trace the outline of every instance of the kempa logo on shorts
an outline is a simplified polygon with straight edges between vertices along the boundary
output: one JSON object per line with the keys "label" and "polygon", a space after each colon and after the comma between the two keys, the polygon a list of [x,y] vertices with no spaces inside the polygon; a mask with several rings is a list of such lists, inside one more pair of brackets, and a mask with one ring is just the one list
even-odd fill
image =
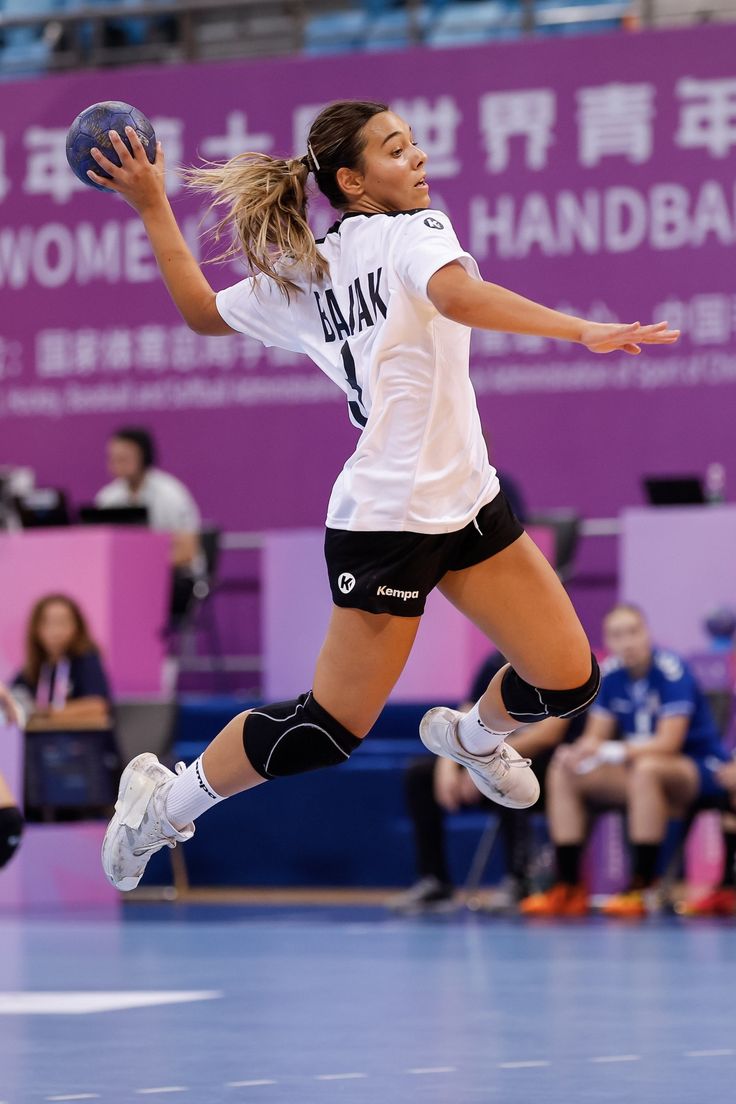
{"label": "kempa logo on shorts", "polygon": [[342,593],[347,594],[351,592],[357,582],[355,578],[351,573],[341,573],[338,579],[338,588]]}
{"label": "kempa logo on shorts", "polygon": [[378,587],[376,594],[378,596],[384,596],[400,598],[404,601],[420,597],[419,596],[419,590],[411,591],[395,589],[383,585]]}

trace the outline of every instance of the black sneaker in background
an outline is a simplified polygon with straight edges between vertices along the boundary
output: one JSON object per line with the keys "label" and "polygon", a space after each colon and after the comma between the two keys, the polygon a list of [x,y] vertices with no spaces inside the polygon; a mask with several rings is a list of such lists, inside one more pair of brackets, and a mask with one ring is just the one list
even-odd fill
{"label": "black sneaker in background", "polygon": [[386,904],[389,909],[400,914],[408,915],[429,912],[438,912],[451,911],[455,906],[453,890],[452,886],[442,882],[434,876],[428,876],[419,880],[407,890],[388,899]]}

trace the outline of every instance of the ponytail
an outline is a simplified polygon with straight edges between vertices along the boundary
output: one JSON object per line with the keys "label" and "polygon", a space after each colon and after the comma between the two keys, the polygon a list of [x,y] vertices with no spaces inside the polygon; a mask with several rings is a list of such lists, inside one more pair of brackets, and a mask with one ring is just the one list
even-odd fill
{"label": "ponytail", "polygon": [[306,157],[299,159],[278,159],[262,153],[244,153],[222,164],[212,163],[203,168],[189,169],[182,173],[191,189],[212,194],[210,210],[225,209],[212,231],[216,242],[229,232],[230,241],[216,259],[223,261],[243,253],[251,272],[264,274],[278,285],[288,300],[300,286],[287,275],[289,266],[304,268],[314,282],[321,282],[328,277],[328,264],[320,253],[307,220],[307,178],[312,171],[318,188],[338,211],[347,207],[346,197],[337,181],[337,172],[342,167],[360,167],[366,141],[363,127],[372,117],[389,109],[383,102],[336,101],[322,110],[310,126]]}
{"label": "ponytail", "polygon": [[222,262],[243,253],[250,271],[264,274],[278,285],[288,300],[300,287],[283,272],[290,265],[306,268],[314,281],[321,282],[328,274],[328,265],[318,250],[314,236],[307,222],[307,180],[310,169],[308,159],[277,159],[261,153],[243,153],[224,163],[186,170],[183,175],[189,187],[196,191],[209,192],[213,197],[209,210],[226,209],[211,232],[216,243],[229,231],[230,240],[216,259]]}

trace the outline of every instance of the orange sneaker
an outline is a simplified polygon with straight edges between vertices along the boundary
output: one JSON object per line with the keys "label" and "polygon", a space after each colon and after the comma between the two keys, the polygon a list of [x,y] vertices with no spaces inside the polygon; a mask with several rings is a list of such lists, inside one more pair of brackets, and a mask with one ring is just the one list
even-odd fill
{"label": "orange sneaker", "polygon": [[647,908],[642,891],[634,890],[613,895],[601,908],[601,913],[607,917],[630,919],[639,919],[647,916]]}
{"label": "orange sneaker", "polygon": [[587,915],[589,910],[587,891],[583,886],[571,886],[559,882],[547,891],[534,894],[522,900],[519,905],[519,910],[522,915],[534,917],[578,917]]}
{"label": "orange sneaker", "polygon": [[712,890],[701,897],[685,903],[677,910],[680,915],[696,917],[733,917],[736,913],[736,889],[728,887],[723,887]]}

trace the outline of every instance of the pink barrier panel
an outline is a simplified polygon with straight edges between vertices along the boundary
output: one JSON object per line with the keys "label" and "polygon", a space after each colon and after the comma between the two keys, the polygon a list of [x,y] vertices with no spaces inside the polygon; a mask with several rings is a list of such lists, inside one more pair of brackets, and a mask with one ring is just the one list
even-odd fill
{"label": "pink barrier panel", "polygon": [[[105,880],[100,863],[100,850],[106,824],[96,821],[61,824],[33,824],[26,827],[20,848],[9,864],[0,871],[0,909],[33,906],[68,908],[90,906],[114,909],[119,905],[119,894]],[[23,735],[16,727],[0,726],[0,771],[17,799],[21,801],[23,769]]]}
{"label": "pink barrier panel", "polygon": [[[322,530],[268,532],[262,551],[262,651],[264,667],[264,696],[267,701],[293,697],[311,687],[315,662],[327,628],[332,606],[323,553],[324,534]],[[391,701],[457,701],[464,698],[475,670],[494,647],[487,638],[460,614],[435,590],[429,597],[415,645],[406,667],[391,696]],[[548,559],[552,557],[553,537],[547,529],[535,528],[529,531]]]}
{"label": "pink barrier panel", "polygon": [[623,514],[620,547],[620,597],[639,604],[646,613],[656,639],[684,655],[705,650],[710,642],[702,621],[715,606],[736,606],[736,506],[719,506],[625,510]]}
{"label": "pink barrier panel", "polygon": [[720,884],[724,862],[724,848],[720,812],[704,812],[697,818],[689,835],[685,850],[685,872],[688,885],[698,889],[709,888]]}
{"label": "pink barrier panel", "polygon": [[166,619],[170,581],[169,568],[170,537],[144,529],[99,527],[41,530],[0,536],[0,578],[13,583],[5,589],[0,624],[0,677],[10,677],[21,665],[25,628],[32,604],[46,592],[61,591],[80,603],[102,651],[114,694],[159,693],[161,689],[164,646],[161,633]]}
{"label": "pink barrier panel", "polygon": [[0,908],[19,907],[52,907],[66,909],[90,906],[114,910],[120,905],[120,895],[104,878],[100,862],[100,850],[106,825],[101,822],[79,822],[64,824],[35,824],[27,826],[18,852],[7,868],[0,873]]}

